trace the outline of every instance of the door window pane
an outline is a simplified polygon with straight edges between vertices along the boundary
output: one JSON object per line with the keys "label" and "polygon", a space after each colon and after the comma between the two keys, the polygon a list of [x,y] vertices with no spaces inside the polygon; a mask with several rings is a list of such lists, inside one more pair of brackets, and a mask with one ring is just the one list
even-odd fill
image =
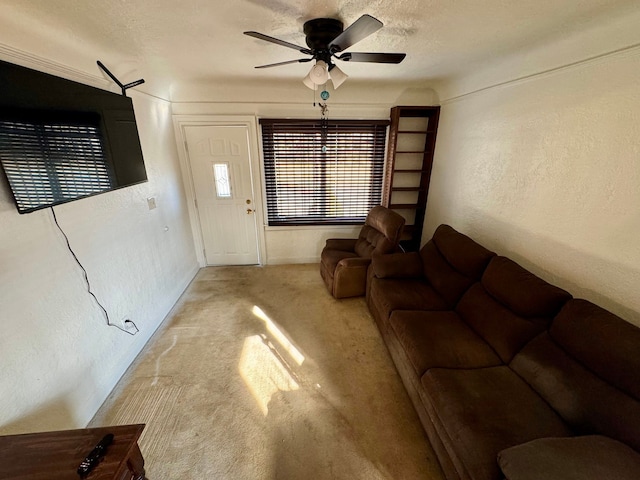
{"label": "door window pane", "polygon": [[216,190],[216,194],[218,198],[231,198],[231,190],[229,172],[229,167],[227,163],[215,163],[214,166],[214,174]]}

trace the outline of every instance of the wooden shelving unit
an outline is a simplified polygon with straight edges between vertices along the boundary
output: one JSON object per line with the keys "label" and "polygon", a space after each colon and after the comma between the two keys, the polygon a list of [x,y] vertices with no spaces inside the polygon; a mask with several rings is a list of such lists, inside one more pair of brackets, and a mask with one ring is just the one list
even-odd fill
{"label": "wooden shelving unit", "polygon": [[383,194],[383,205],[398,212],[405,217],[406,223],[401,242],[401,246],[408,251],[419,250],[426,209],[440,109],[440,106],[399,106],[391,109],[391,119]]}

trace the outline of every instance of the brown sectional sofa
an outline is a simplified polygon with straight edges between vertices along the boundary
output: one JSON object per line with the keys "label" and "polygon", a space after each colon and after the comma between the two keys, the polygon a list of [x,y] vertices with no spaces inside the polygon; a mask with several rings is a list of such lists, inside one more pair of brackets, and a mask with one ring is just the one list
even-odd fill
{"label": "brown sectional sofa", "polygon": [[569,293],[544,281],[506,257],[498,256],[449,226],[441,225],[420,252],[383,255],[374,258],[368,273],[367,302],[448,479],[495,480],[640,478],[640,329],[586,300],[573,299]]}

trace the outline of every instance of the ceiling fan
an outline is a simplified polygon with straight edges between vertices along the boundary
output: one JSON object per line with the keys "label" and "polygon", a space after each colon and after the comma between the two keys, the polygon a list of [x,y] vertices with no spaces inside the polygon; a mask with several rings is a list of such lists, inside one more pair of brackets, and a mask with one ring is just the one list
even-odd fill
{"label": "ceiling fan", "polygon": [[334,58],[342,61],[397,64],[404,60],[406,53],[373,53],[343,52],[348,48],[382,28],[383,23],[366,13],[343,31],[343,24],[340,20],[329,18],[317,18],[305,22],[303,28],[308,48],[253,31],[247,31],[243,34],[296,50],[311,57],[258,66],[254,68],[267,68],[296,63],[303,63],[315,60],[315,64],[303,81],[305,85],[315,90],[330,79],[336,89],[349,77],[332,62]]}

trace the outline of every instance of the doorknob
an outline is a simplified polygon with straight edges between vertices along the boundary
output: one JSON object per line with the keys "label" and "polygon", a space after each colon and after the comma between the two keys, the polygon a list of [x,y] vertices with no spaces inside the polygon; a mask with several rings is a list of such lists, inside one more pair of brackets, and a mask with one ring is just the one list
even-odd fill
{"label": "doorknob", "polygon": [[249,208],[247,208],[247,214],[250,214],[254,212],[255,211]]}

